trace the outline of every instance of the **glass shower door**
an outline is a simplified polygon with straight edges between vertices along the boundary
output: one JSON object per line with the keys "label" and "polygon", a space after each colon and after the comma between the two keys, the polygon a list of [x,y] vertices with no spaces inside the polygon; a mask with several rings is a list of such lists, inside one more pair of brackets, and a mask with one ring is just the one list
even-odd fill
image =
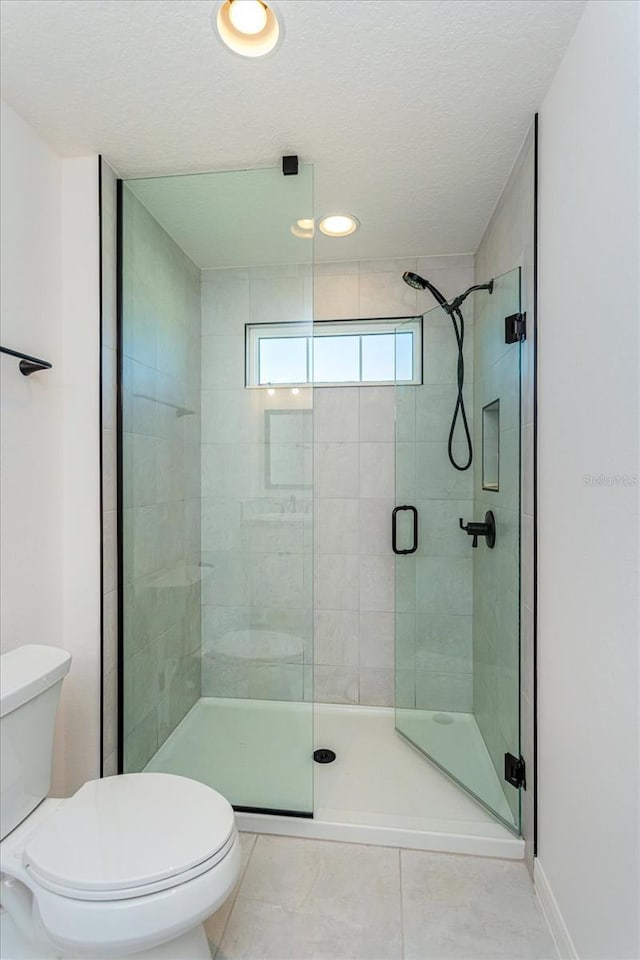
{"label": "glass shower door", "polygon": [[[313,814],[313,563],[312,496],[313,392],[307,369],[290,366],[312,337],[313,241],[291,232],[296,220],[313,218],[313,167],[301,163],[297,176],[284,176],[279,168],[125,181],[121,188],[122,270],[121,392],[122,582],[124,588],[120,660],[122,692],[120,763],[124,773],[146,769],[196,778],[220,791],[240,810]],[[269,365],[266,332],[278,324],[293,349]]]}
{"label": "glass shower door", "polygon": [[[505,343],[505,318],[520,312],[520,273],[519,268],[495,280],[492,295],[485,291],[473,295],[474,326],[470,325],[471,301],[466,301],[465,380],[464,396],[472,430],[473,462],[467,471],[456,470],[449,461],[447,447],[449,427],[456,399],[456,341],[449,316],[439,307],[424,315],[423,382],[420,386],[396,386],[396,507],[415,506],[418,517],[417,545],[413,552],[412,511],[400,511],[396,539],[400,550],[395,559],[395,729],[513,831],[520,831],[520,789],[505,780],[505,757],[520,758],[519,704],[520,342]],[[459,523],[491,521],[495,523],[495,544],[490,547],[490,537],[479,536],[477,545]],[[465,461],[461,432],[456,432],[453,449],[458,463]]]}

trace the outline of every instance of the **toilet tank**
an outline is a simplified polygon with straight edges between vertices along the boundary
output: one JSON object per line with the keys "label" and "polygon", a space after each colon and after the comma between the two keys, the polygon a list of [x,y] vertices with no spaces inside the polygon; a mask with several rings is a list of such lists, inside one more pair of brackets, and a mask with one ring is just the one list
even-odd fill
{"label": "toilet tank", "polygon": [[59,648],[41,645],[25,645],[0,657],[0,840],[28,816],[35,807],[47,796],[50,786],[55,722],[62,680],[69,670],[71,658],[69,653]]}

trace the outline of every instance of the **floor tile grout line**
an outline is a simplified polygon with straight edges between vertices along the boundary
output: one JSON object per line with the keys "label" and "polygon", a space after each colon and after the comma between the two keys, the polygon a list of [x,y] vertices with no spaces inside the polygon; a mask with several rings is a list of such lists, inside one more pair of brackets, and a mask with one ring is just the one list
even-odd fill
{"label": "floor tile grout line", "polygon": [[404,905],[404,900],[402,876],[402,849],[398,847],[399,873],[400,895],[400,918],[401,940],[401,956],[402,960],[405,960],[405,928]]}
{"label": "floor tile grout line", "polygon": [[231,905],[221,931],[219,943],[216,947],[216,958],[222,945],[228,924],[234,909],[251,860],[260,835],[261,834],[247,834],[254,838],[246,863],[243,868],[232,895]]}

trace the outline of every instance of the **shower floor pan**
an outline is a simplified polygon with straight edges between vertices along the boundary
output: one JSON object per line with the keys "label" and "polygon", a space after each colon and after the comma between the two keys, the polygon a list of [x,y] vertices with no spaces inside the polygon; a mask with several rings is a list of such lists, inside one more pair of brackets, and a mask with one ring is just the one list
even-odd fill
{"label": "shower floor pan", "polygon": [[[311,740],[310,703],[211,698],[200,699],[147,765],[147,771],[169,772],[198,779],[220,791],[236,805],[305,811],[313,808],[313,818],[238,811],[237,820],[240,830],[264,833],[516,859],[524,857],[524,844],[429,762],[395,731],[393,708],[317,704],[313,705],[314,744]],[[468,749],[485,774],[487,791],[493,790],[497,804],[506,800],[488,755],[478,750],[479,733],[472,715],[455,715],[461,719],[459,749]],[[336,751],[337,759],[330,764],[314,764],[311,752],[319,746]]]}

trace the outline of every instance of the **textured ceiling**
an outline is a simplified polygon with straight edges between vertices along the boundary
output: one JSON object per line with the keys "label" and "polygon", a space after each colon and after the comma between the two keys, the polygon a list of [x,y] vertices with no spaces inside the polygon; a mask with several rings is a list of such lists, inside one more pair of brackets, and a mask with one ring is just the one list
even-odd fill
{"label": "textured ceiling", "polygon": [[6,0],[2,4],[2,54],[3,96],[62,156],[100,151],[124,178],[269,166],[287,152],[315,165],[316,213],[353,212],[362,220],[362,230],[343,240],[318,239],[315,253],[322,259],[365,258],[470,252],[475,251],[523,139],[580,17],[584,0],[278,0],[285,27],[285,41],[272,57],[254,61],[234,56],[216,40],[211,28],[212,0]]}

